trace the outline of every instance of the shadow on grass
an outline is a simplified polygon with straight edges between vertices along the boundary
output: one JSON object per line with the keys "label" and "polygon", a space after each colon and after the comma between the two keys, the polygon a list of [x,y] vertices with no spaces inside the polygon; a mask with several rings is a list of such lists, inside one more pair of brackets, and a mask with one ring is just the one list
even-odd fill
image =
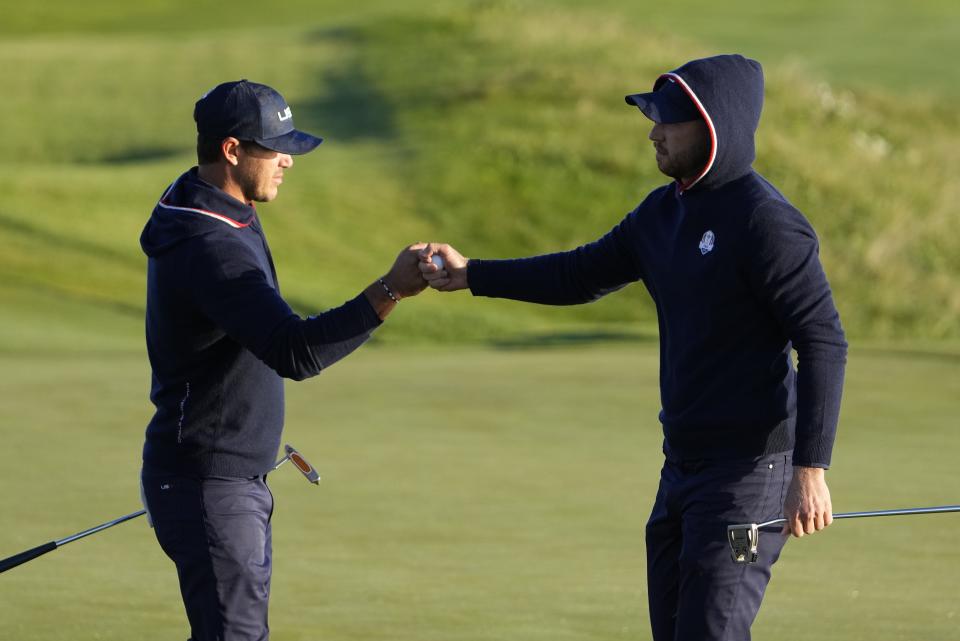
{"label": "shadow on grass", "polygon": [[603,344],[626,343],[655,343],[658,339],[658,335],[614,330],[589,330],[572,332],[547,332],[514,336],[508,338],[491,340],[488,344],[495,349],[513,350],[518,349],[558,348],[577,346],[589,346]]}
{"label": "shadow on grass", "polygon": [[145,306],[125,302],[120,300],[112,299],[105,295],[78,292],[40,279],[18,274],[16,279],[11,279],[2,285],[13,290],[21,290],[59,302],[68,302],[84,304],[103,310],[107,310],[127,317],[142,320],[145,314]]}
{"label": "shadow on grass", "polygon": [[[912,359],[918,359],[951,363],[956,363],[960,362],[960,352],[954,350],[950,348],[945,347],[943,351],[939,351],[935,348],[925,349],[906,347],[882,347],[864,346],[855,348],[855,352],[866,355]],[[856,358],[855,354],[852,358]]]}
{"label": "shadow on grass", "polygon": [[294,312],[303,318],[319,315],[328,310],[332,308],[325,305],[324,301],[319,300],[311,301],[283,294],[283,298]]}
{"label": "shadow on grass", "polygon": [[314,131],[323,138],[343,143],[371,140],[387,140],[396,136],[395,115],[388,96],[379,89],[375,79],[363,63],[362,49],[365,45],[365,35],[358,30],[342,28],[317,31],[311,38],[318,40],[331,41],[345,48],[341,66],[322,71],[318,86],[324,88],[319,96],[298,106],[298,128]]}
{"label": "shadow on grass", "polygon": [[98,260],[108,261],[122,266],[140,271],[144,270],[144,259],[137,255],[119,251],[107,246],[79,239],[70,235],[68,231],[62,234],[53,232],[30,224],[20,219],[12,217],[0,212],[0,231],[19,235],[39,243],[46,248],[63,249],[77,252],[94,258]]}
{"label": "shadow on grass", "polygon": [[138,163],[160,161],[183,155],[191,150],[186,147],[175,147],[143,146],[141,147],[132,147],[103,155],[96,161],[102,163],[116,165],[134,164]]}

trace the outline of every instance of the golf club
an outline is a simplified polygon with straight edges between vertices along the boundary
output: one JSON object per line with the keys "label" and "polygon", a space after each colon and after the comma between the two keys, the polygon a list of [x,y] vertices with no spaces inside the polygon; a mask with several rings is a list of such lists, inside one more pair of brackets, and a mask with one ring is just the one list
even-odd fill
{"label": "golf club", "polygon": [[276,463],[273,469],[275,470],[281,466],[285,461],[290,460],[304,476],[311,483],[318,485],[320,480],[320,476],[313,466],[295,449],[287,443],[285,446],[285,456]]}
{"label": "golf club", "polygon": [[[786,522],[786,518],[780,518],[757,524],[744,524],[730,525],[727,529],[732,558],[734,563],[748,564],[757,562],[758,554],[759,533],[761,529],[770,526],[781,525]],[[960,504],[934,507],[841,513],[833,515],[833,519],[860,518],[955,512],[960,512]]]}
{"label": "golf club", "polygon": [[[75,534],[65,538],[48,542],[36,547],[14,555],[0,561],[0,573],[4,572],[54,550],[69,543],[146,514],[146,510],[142,509],[113,520]],[[285,456],[278,461],[272,469],[276,471],[285,461],[290,460],[306,479],[315,485],[319,484],[320,477],[315,468],[294,448],[286,443],[285,448]]]}

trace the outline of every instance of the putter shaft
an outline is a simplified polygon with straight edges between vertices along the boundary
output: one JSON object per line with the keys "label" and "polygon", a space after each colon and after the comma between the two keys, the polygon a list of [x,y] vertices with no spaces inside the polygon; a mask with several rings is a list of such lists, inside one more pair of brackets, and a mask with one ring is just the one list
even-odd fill
{"label": "putter shaft", "polygon": [[[66,544],[91,535],[119,524],[128,521],[146,514],[146,509],[140,510],[58,540],[48,542],[36,547],[4,559],[0,559],[0,573],[4,572],[52,551]],[[296,450],[289,445],[285,445],[286,455],[275,464],[273,470],[275,470],[286,461],[290,460],[310,483],[318,484],[320,479],[319,475],[313,466]]]}
{"label": "putter shaft", "polygon": [[128,514],[108,522],[80,532],[71,536],[60,539],[54,542],[57,547],[61,546],[119,524],[146,514],[146,510],[141,510]]}
{"label": "putter shaft", "polygon": [[[924,514],[956,512],[960,512],[960,505],[949,505],[933,507],[884,510],[839,513],[833,515],[833,519],[878,517],[903,515]],[[786,518],[780,518],[762,523],[756,525],[759,528],[786,523]]]}
{"label": "putter shaft", "polygon": [[[727,535],[732,558],[735,563],[755,563],[758,558],[759,535],[762,528],[786,523],[786,518],[780,518],[757,524],[740,524],[727,526]],[[934,507],[868,511],[840,513],[833,515],[833,519],[878,517],[955,512],[960,512],[960,504]]]}

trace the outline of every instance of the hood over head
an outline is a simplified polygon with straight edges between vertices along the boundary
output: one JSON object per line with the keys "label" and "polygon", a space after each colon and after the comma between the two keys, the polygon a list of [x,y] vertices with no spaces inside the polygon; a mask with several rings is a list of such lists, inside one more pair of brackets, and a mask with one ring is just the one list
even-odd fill
{"label": "hood over head", "polygon": [[690,61],[673,71],[661,75],[654,84],[653,92],[626,96],[627,103],[636,105],[642,109],[660,98],[651,96],[667,83],[675,84],[684,91],[707,125],[711,139],[709,160],[700,174],[690,182],[680,185],[681,192],[695,187],[702,189],[716,188],[750,172],[755,158],[755,136],[763,105],[764,79],[760,62],[735,54],[716,56]]}

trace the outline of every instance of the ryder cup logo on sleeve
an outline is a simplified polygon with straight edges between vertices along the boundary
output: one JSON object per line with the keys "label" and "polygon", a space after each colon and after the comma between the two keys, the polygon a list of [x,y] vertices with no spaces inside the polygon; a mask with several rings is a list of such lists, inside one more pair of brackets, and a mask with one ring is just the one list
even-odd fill
{"label": "ryder cup logo on sleeve", "polygon": [[713,250],[715,242],[715,234],[711,230],[707,230],[704,234],[699,244],[699,249],[702,255],[705,255]]}

